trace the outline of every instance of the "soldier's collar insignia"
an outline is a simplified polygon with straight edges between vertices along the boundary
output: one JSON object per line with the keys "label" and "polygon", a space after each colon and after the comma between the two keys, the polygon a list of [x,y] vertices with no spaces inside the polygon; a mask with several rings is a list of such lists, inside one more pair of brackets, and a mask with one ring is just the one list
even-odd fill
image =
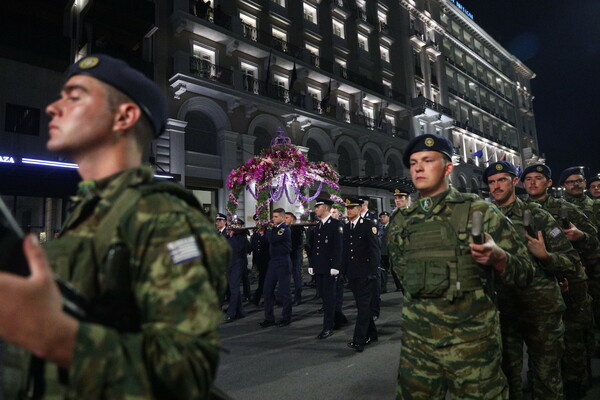
{"label": "soldier's collar insignia", "polygon": [[495,169],[499,171],[503,170],[503,165],[501,164],[496,164],[495,168],[497,168]]}
{"label": "soldier's collar insignia", "polygon": [[427,212],[431,211],[433,202],[432,201],[431,197],[427,197],[419,199],[419,207],[425,212]]}
{"label": "soldier's collar insignia", "polygon": [[78,67],[83,70],[92,68],[96,66],[99,62],[99,59],[96,57],[87,57],[78,63]]}
{"label": "soldier's collar insignia", "polygon": [[426,138],[424,142],[424,144],[428,147],[432,147],[435,143],[433,138]]}

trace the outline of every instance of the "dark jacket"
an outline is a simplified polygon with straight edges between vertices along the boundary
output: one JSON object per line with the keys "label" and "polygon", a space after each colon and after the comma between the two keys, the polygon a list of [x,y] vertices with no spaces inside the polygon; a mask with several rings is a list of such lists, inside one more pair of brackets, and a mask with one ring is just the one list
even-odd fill
{"label": "dark jacket", "polygon": [[321,221],[315,228],[310,236],[310,265],[316,274],[329,274],[330,269],[335,269],[340,270],[341,266],[343,239],[343,226],[341,222],[335,219],[330,216],[324,225]]}
{"label": "dark jacket", "polygon": [[266,230],[262,236],[257,229],[253,234],[251,238],[251,246],[250,251],[252,254],[252,261],[254,265],[259,266],[267,266],[270,258],[269,253],[269,244],[267,240],[267,234]]}
{"label": "dark jacket", "polygon": [[350,279],[355,278],[361,278],[376,277],[377,272],[380,262],[380,251],[377,224],[372,220],[359,217],[356,224],[355,228],[351,231],[349,222],[344,225],[343,250],[342,273]]}
{"label": "dark jacket", "polygon": [[292,244],[290,227],[284,223],[278,226],[268,230],[266,234],[269,245],[269,251],[271,260],[282,259],[287,259],[289,262]]}

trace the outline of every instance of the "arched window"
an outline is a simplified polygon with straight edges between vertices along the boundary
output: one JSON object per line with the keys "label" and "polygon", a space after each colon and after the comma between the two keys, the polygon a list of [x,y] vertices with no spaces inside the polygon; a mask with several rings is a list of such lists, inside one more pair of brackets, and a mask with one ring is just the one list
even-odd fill
{"label": "arched window", "polygon": [[387,172],[389,177],[393,178],[395,177],[399,177],[401,170],[401,168],[399,168],[398,164],[395,159],[390,157],[388,160],[388,170]]}
{"label": "arched window", "polygon": [[352,176],[351,160],[350,155],[348,151],[344,146],[340,146],[338,150],[339,157],[338,161],[339,173],[342,176]]}
{"label": "arched window", "polygon": [[255,134],[256,139],[254,143],[254,154],[256,155],[260,154],[261,150],[270,147],[272,138],[268,131],[262,127],[257,127],[254,131],[254,136]]}
{"label": "arched window", "polygon": [[324,160],[323,152],[319,143],[314,139],[310,138],[306,143],[306,147],[308,147],[308,157],[309,161],[315,162],[319,162]]}
{"label": "arched window", "polygon": [[200,111],[195,110],[187,113],[185,119],[188,123],[185,129],[185,150],[194,152],[218,155],[217,136],[216,128],[212,119],[207,115]]}
{"label": "arched window", "polygon": [[364,156],[365,164],[365,175],[368,176],[377,176],[376,166],[375,161],[372,156],[369,152],[366,152]]}

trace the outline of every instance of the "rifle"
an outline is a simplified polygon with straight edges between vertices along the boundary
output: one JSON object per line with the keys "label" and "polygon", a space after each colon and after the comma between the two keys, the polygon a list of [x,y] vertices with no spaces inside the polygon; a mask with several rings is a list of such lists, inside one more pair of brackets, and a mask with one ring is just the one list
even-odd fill
{"label": "rifle", "polygon": [[[483,213],[480,211],[474,211],[472,214],[472,219],[471,234],[474,244],[483,244],[485,241],[485,234],[483,230]],[[493,268],[484,267],[485,275],[482,280],[483,285],[485,288],[486,292],[492,301],[496,304],[496,300],[497,294],[495,286],[495,274]]]}
{"label": "rifle", "polygon": [[561,226],[564,229],[569,229],[571,224],[570,225],[569,216],[569,212],[568,208],[564,207],[561,207],[559,211],[559,218]]}

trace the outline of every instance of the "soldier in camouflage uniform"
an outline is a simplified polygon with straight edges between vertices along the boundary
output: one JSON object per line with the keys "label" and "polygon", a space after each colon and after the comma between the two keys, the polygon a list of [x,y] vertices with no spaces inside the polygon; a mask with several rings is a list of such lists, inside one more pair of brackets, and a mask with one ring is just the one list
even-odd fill
{"label": "soldier in camouflage uniform", "polygon": [[[564,274],[575,272],[575,266],[580,266],[579,256],[562,231],[556,220],[537,203],[525,203],[516,197],[515,188],[519,178],[515,166],[505,161],[500,161],[489,165],[484,172],[483,179],[488,185],[495,204],[511,221],[517,230],[521,239],[528,247],[536,269],[532,284],[525,288],[510,287],[500,284],[498,292],[498,301],[503,347],[502,367],[509,383],[510,399],[523,399],[521,371],[523,366],[523,341],[527,345],[533,390],[533,399],[563,399],[563,388],[560,364],[564,348],[563,340],[564,332],[562,313],[566,309],[557,280],[557,274],[562,282]],[[529,232],[524,225],[524,220],[528,212],[530,217]]]}
{"label": "soldier in camouflage uniform", "polygon": [[[591,334],[592,320],[591,299],[587,292],[587,277],[584,268],[577,265],[575,272],[564,274],[568,282],[568,291],[563,294],[567,308],[563,315],[563,320],[565,324],[565,351],[562,362],[562,370],[565,395],[567,399],[576,399],[582,397],[585,391],[583,386],[587,376],[588,340]],[[597,230],[588,218],[574,205],[566,201],[552,197],[546,192],[552,185],[551,172],[550,168],[542,164],[535,164],[526,168],[521,175],[521,180],[529,196],[528,202],[537,202],[556,219],[563,227],[563,231],[579,254],[583,265],[589,261],[588,257],[594,257],[598,248]],[[565,228],[562,224],[568,224],[569,228]]]}
{"label": "soldier in camouflage uniform", "polygon": [[[50,117],[48,149],[70,156],[78,165],[83,180],[73,209],[57,239],[48,243],[47,256],[32,235],[24,243],[31,274],[27,279],[2,275],[0,279],[0,336],[65,369],[67,380],[64,390],[66,399],[195,399],[208,398],[217,367],[219,347],[216,329],[221,319],[219,297],[224,288],[224,274],[229,255],[228,244],[216,232],[190,193],[176,185],[155,181],[151,168],[141,165],[142,154],[152,138],[161,135],[166,121],[165,99],[153,82],[123,62],[104,55],[87,57],[70,68],[59,99],[46,108]],[[80,321],[63,312],[61,297],[49,266],[88,299],[89,320]],[[55,368],[48,368],[50,376],[56,376]]]}
{"label": "soldier in camouflage uniform", "polygon": [[[388,231],[388,247],[392,267],[396,269],[404,287],[403,332],[397,388],[397,399],[445,399],[447,390],[454,398],[469,399],[508,399],[508,386],[501,368],[501,343],[498,313],[482,282],[484,276],[489,284],[497,279],[507,284],[525,286],[532,281],[534,270],[526,249],[512,226],[496,207],[471,194],[462,194],[448,184],[447,178],[454,168],[451,159],[453,148],[451,142],[443,136],[425,134],[415,138],[408,144],[403,161],[410,171],[413,182],[419,193],[419,199],[404,211],[396,213]],[[472,214],[475,210],[481,212],[484,233],[484,244],[474,244],[470,233],[473,225]]]}

